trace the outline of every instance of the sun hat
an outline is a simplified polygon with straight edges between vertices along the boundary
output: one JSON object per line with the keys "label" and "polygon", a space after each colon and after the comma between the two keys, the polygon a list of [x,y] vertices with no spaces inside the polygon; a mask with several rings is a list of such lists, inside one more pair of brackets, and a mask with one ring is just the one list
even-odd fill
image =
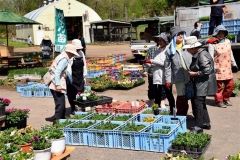
{"label": "sun hat", "polygon": [[77,50],[75,46],[76,45],[71,44],[67,44],[65,47],[65,52],[68,52],[73,54],[77,56],[79,56],[79,55],[76,50]]}
{"label": "sun hat", "polygon": [[156,36],[153,37],[157,38],[161,39],[160,38],[164,40],[166,43],[167,45],[169,42],[168,37],[166,33],[164,33],[164,32]]}
{"label": "sun hat", "polygon": [[50,37],[47,35],[46,35],[42,38],[45,40],[50,40]]}
{"label": "sun hat", "polygon": [[223,31],[225,34],[225,38],[228,34],[228,32],[226,28],[222,25],[219,25],[215,28],[214,32],[212,36],[216,36],[220,31]]}
{"label": "sun hat", "polygon": [[196,36],[188,36],[190,37],[186,37],[185,40],[185,46],[184,44],[183,49],[195,48],[203,45],[202,44],[202,43],[199,42]]}
{"label": "sun hat", "polygon": [[83,49],[83,47],[81,41],[78,39],[74,39],[73,38],[72,43],[77,49]]}

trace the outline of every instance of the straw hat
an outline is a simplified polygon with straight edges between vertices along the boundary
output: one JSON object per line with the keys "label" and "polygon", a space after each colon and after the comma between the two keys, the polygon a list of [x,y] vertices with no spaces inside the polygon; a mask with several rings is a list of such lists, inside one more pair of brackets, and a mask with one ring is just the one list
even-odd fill
{"label": "straw hat", "polygon": [[50,37],[47,35],[46,35],[42,38],[45,40],[50,40]]}
{"label": "straw hat", "polygon": [[185,40],[185,46],[184,44],[183,49],[195,48],[203,45],[202,44],[202,43],[199,42],[196,36],[188,36],[190,37],[186,37]]}
{"label": "straw hat", "polygon": [[74,39],[73,38],[72,43],[77,49],[83,49],[83,47],[81,41],[78,39]]}
{"label": "straw hat", "polygon": [[68,52],[73,54],[77,56],[79,56],[79,55],[76,50],[77,50],[75,46],[72,44],[67,44],[65,47],[65,52]]}

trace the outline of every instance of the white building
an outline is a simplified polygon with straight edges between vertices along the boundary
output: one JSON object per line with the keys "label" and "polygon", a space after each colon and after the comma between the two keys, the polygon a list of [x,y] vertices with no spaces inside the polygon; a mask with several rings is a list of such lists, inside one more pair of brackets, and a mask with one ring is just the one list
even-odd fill
{"label": "white building", "polygon": [[98,14],[91,8],[84,4],[75,0],[56,0],[46,5],[31,12],[24,16],[28,18],[38,22],[43,25],[18,25],[16,31],[16,38],[26,40],[29,34],[32,36],[33,42],[36,46],[40,44],[43,37],[47,34],[51,39],[54,44],[55,32],[55,8],[63,10],[66,24],[68,41],[76,38],[80,33],[85,39],[86,43],[90,43],[90,23],[94,21],[98,21],[102,20]]}

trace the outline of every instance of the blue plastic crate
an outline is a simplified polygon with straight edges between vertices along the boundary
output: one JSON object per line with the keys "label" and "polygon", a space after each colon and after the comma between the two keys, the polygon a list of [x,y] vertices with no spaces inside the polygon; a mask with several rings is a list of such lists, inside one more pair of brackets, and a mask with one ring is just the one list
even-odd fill
{"label": "blue plastic crate", "polygon": [[[160,117],[152,114],[139,114],[135,115],[132,121],[138,122],[153,123],[157,121]],[[147,119],[149,119],[152,118],[152,121],[147,121]]]}
{"label": "blue plastic crate", "polygon": [[173,124],[178,124],[179,126],[179,130],[181,133],[185,133],[187,131],[186,116],[176,116],[176,117],[168,115],[163,115],[155,122],[158,123]]}
{"label": "blue plastic crate", "polygon": [[146,127],[142,129],[142,130],[138,132],[130,131],[121,131],[122,128],[128,124],[126,123],[124,124],[118,128],[117,129],[117,130],[114,142],[115,145],[113,146],[116,148],[126,149],[137,150],[141,150],[141,140],[140,135],[141,137],[141,132],[145,130],[150,124],[148,123],[139,122],[135,122],[136,125],[143,125]]}
{"label": "blue plastic crate", "polygon": [[[167,152],[169,148],[171,145],[171,143],[176,137],[179,132],[179,126],[176,124],[169,124],[157,123],[153,123],[152,125],[147,128],[144,132],[140,133],[141,143],[141,150],[157,152]],[[160,129],[164,129],[169,128],[170,130],[171,131],[167,134],[155,133],[153,133]]]}
{"label": "blue plastic crate", "polygon": [[[94,122],[95,124],[95,121],[85,120],[79,120],[74,123],[69,125],[64,128],[64,132],[66,143],[66,144],[71,145],[89,145],[88,134],[88,130],[92,125],[87,128],[69,128],[73,125],[79,123],[83,123]],[[94,123],[93,125],[95,125]]]}
{"label": "blue plastic crate", "polygon": [[33,91],[32,90],[28,88],[24,88],[21,93],[21,96],[26,97],[32,97],[33,95]]}
{"label": "blue plastic crate", "polygon": [[36,97],[44,97],[45,95],[44,90],[41,88],[37,88],[39,89],[35,89],[33,92],[33,96]]}
{"label": "blue plastic crate", "polygon": [[[98,126],[102,123],[108,123],[103,121],[102,121],[93,126],[88,130],[88,134],[89,146],[98,147],[114,148],[115,144],[114,140],[118,133],[116,130],[117,126],[115,129],[111,130],[102,130],[96,129],[94,128]],[[124,122],[116,121],[111,121],[112,124],[116,124],[120,125],[118,127],[124,124]]]}

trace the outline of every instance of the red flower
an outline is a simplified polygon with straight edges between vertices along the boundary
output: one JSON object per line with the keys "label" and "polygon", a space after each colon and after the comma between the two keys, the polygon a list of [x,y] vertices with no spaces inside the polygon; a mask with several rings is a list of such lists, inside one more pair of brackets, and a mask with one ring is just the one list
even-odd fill
{"label": "red flower", "polygon": [[5,98],[0,98],[0,105],[7,106],[12,102],[8,99],[6,98]]}

